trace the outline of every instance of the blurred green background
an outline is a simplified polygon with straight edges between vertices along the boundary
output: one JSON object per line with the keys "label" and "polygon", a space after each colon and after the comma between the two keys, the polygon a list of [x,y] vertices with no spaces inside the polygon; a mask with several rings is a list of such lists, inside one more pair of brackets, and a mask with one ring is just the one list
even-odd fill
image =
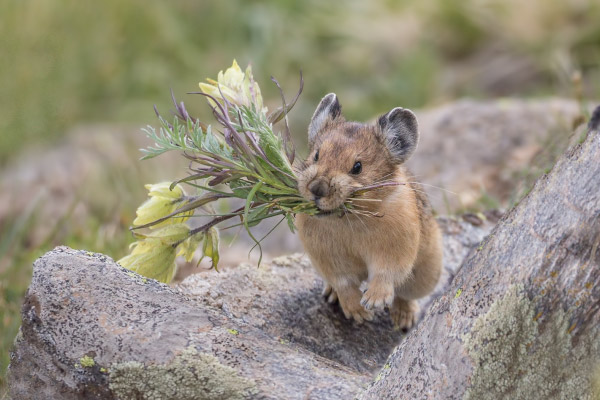
{"label": "blurred green background", "polygon": [[[278,104],[278,91],[269,80],[270,74],[278,78],[289,97],[297,90],[299,69],[304,72],[305,90],[290,120],[297,144],[302,144],[306,124],[318,100],[326,93],[337,92],[348,118],[364,120],[396,105],[416,108],[436,105],[460,97],[488,98],[503,96],[573,96],[572,76],[578,71],[583,75],[583,97],[599,97],[600,89],[600,3],[596,0],[518,0],[292,1],[163,1],[143,0],[90,2],[78,0],[1,1],[0,7],[0,179],[18,181],[17,169],[23,169],[75,135],[95,137],[83,147],[107,146],[114,159],[108,159],[102,177],[95,177],[92,185],[81,184],[68,205],[53,213],[42,210],[57,198],[36,192],[36,186],[19,190],[21,198],[0,202],[0,369],[5,372],[10,346],[18,328],[20,303],[30,277],[33,259],[59,243],[121,257],[130,241],[127,230],[136,207],[145,197],[141,183],[157,181],[165,169],[155,164],[141,167],[136,160],[136,140],[125,134],[107,143],[95,136],[97,130],[137,131],[139,126],[154,122],[153,103],[164,111],[170,109],[170,88],[187,103],[190,110],[209,118],[205,102],[184,92],[197,90],[197,83],[227,67],[235,57],[243,68],[249,62],[271,108]],[[68,173],[60,179],[71,180]]]}

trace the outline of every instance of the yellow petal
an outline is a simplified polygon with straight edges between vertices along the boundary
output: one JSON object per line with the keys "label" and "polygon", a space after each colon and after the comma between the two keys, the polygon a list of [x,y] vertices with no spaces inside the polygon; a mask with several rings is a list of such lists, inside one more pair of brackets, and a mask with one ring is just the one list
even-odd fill
{"label": "yellow petal", "polygon": [[120,265],[133,271],[150,278],[166,283],[170,282],[174,274],[176,268],[175,259],[175,248],[170,245],[164,245],[160,240],[154,239],[151,239],[139,242],[132,253],[118,261]]}
{"label": "yellow petal", "polygon": [[169,225],[157,230],[153,231],[145,237],[156,239],[160,241],[166,245],[174,245],[183,241],[189,237],[190,228],[186,224],[180,223]]}
{"label": "yellow petal", "polygon": [[268,112],[268,108],[267,107],[263,105],[263,100],[258,83],[254,81],[254,91],[255,95],[254,96],[254,100],[253,100],[257,110],[262,112],[266,114]]}
{"label": "yellow petal", "polygon": [[117,263],[126,268],[131,269],[132,266],[136,264],[139,257],[139,256],[131,254],[124,257],[117,261]]}
{"label": "yellow petal", "polygon": [[241,90],[245,75],[237,63],[235,59],[234,59],[231,67],[226,70],[224,74],[219,73],[219,77],[218,82],[222,85],[230,88],[237,92]]}
{"label": "yellow petal", "polygon": [[151,253],[154,251],[156,246],[161,244],[151,240],[140,240],[142,241],[137,241],[135,247],[130,254],[135,255],[139,255]]}
{"label": "yellow petal", "polygon": [[[136,217],[133,222],[134,226],[144,225],[165,217],[186,204],[186,201],[180,201],[186,194],[182,186],[178,184],[171,190],[171,182],[162,182],[155,184],[149,184],[145,185],[149,192],[150,199],[143,203],[136,211]],[[162,226],[185,222],[193,213],[193,210],[187,212],[176,218],[170,218],[158,224],[152,226],[151,230]]]}
{"label": "yellow petal", "polygon": [[[201,82],[200,81],[199,86],[201,91],[209,95],[214,97],[218,100],[220,100],[221,96],[217,86],[218,83],[216,81],[214,85]],[[211,99],[207,98],[208,101],[211,106],[214,107],[216,106],[215,102]]]}
{"label": "yellow petal", "polygon": [[[203,83],[199,83],[200,88],[203,92],[212,96],[218,101],[224,104],[223,99],[224,98],[229,102],[238,105],[244,105],[243,98],[238,91],[224,85],[218,83],[218,86],[214,86]],[[210,98],[208,98],[209,104],[214,107],[216,106],[215,102]]]}
{"label": "yellow petal", "polygon": [[[142,204],[136,211],[137,217],[133,220],[133,225],[138,226],[153,222],[170,214],[177,208],[177,204],[173,200],[162,197],[152,197]],[[165,225],[164,222],[171,223],[166,220],[161,224]]]}
{"label": "yellow petal", "polygon": [[145,185],[149,192],[148,196],[152,197],[156,196],[169,198],[173,199],[177,199],[182,197],[186,194],[182,186],[178,184],[171,190],[170,187],[172,182],[161,182],[161,183]]}

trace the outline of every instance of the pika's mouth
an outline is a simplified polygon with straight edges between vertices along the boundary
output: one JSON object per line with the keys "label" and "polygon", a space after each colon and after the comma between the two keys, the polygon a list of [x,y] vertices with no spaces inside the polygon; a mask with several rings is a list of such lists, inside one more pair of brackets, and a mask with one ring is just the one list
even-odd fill
{"label": "pika's mouth", "polygon": [[345,215],[345,211],[343,209],[343,205],[340,205],[336,207],[332,208],[324,209],[320,203],[322,199],[313,197],[311,200],[315,205],[318,210],[318,213],[314,214],[314,215],[318,217],[337,216],[342,217]]}
{"label": "pika's mouth", "polygon": [[325,211],[320,209],[319,208],[319,212],[314,216],[320,217],[324,217],[332,215],[337,211],[333,210]]}
{"label": "pika's mouth", "polygon": [[323,217],[331,215],[335,213],[336,211],[336,209],[325,210],[320,207],[319,203],[321,199],[319,198],[313,198],[312,200],[316,206],[319,211],[315,215],[319,217]]}
{"label": "pika's mouth", "polygon": [[345,211],[341,208],[340,207],[330,210],[323,210],[317,206],[319,212],[314,216],[318,217],[337,216],[341,218],[345,215]]}

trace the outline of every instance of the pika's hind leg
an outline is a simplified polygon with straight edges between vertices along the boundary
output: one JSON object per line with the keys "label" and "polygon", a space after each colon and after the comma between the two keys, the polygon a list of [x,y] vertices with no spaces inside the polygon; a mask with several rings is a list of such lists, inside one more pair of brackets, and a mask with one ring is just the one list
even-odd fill
{"label": "pika's hind leg", "polygon": [[337,302],[338,298],[337,293],[329,283],[325,282],[324,288],[323,289],[322,296],[326,298],[326,299],[329,304],[333,304]]}
{"label": "pika's hind leg", "polygon": [[396,296],[390,310],[390,315],[395,328],[398,328],[405,332],[412,328],[416,322],[416,318],[419,311],[419,306],[416,300],[406,300]]}

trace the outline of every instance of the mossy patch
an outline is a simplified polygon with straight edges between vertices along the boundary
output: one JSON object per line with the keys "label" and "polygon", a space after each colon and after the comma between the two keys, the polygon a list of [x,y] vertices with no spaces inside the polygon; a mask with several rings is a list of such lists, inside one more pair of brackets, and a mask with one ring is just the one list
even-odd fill
{"label": "mossy patch", "polygon": [[535,300],[529,300],[524,293],[522,285],[513,285],[504,297],[495,302],[487,313],[476,320],[471,331],[463,337],[467,351],[473,360],[474,368],[470,385],[463,399],[489,399],[508,398],[517,400],[534,398],[573,399],[592,399],[592,374],[596,367],[600,356],[600,344],[597,338],[597,329],[593,328],[593,332],[582,333],[575,347],[569,332],[569,322],[566,314],[561,308],[546,316],[543,327],[536,316]]}
{"label": "mossy patch", "polygon": [[217,358],[209,354],[199,353],[193,348],[188,348],[166,365],[147,365],[135,361],[113,364],[110,368],[110,388],[117,398],[156,399],[179,399],[183,400],[192,399],[244,399],[252,397],[256,392],[256,387],[253,381],[239,376],[236,370],[221,364]]}
{"label": "mossy patch", "polygon": [[79,362],[82,367],[93,367],[95,364],[94,358],[87,355],[85,355],[85,356],[81,358]]}

